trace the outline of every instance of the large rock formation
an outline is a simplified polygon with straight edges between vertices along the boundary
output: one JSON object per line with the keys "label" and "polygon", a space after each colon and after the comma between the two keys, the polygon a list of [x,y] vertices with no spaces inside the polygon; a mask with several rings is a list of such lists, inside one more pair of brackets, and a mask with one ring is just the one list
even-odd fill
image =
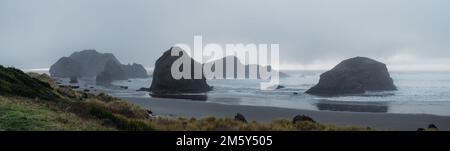
{"label": "large rock formation", "polygon": [[[173,47],[168,50],[157,60],[155,64],[155,68],[153,74],[153,78],[150,90],[152,92],[155,94],[176,93],[197,93],[206,92],[212,89],[207,83],[205,78],[199,79],[193,79],[194,71],[194,66],[203,66],[191,58],[191,72],[192,78],[188,79],[175,79],[172,77],[171,68],[173,63],[182,56],[186,52],[177,47]],[[171,49],[180,49],[181,52],[179,56],[171,56]],[[182,71],[182,66],[180,68]]]}
{"label": "large rock formation", "polygon": [[[256,64],[243,64],[239,58],[235,56],[228,56],[217,60],[205,63],[208,67],[211,67],[211,71],[215,71],[215,63],[218,62],[222,62],[223,76],[220,78],[225,79],[225,78],[230,79],[237,78],[237,68],[244,68],[245,72],[244,74],[246,79],[249,79],[251,75],[252,76],[258,78],[256,79],[261,79],[260,72],[259,74],[260,69],[262,69],[266,68],[266,69],[269,73],[272,69],[271,66],[264,66]],[[227,72],[232,72],[226,70],[227,60],[229,61],[229,60],[233,61],[233,62],[229,64],[234,65],[234,68],[233,75],[227,75]],[[280,78],[288,77],[287,76],[285,73],[279,72]],[[252,68],[256,69],[256,73],[251,73],[250,70]]]}
{"label": "large rock formation", "polygon": [[396,90],[396,88],[385,64],[382,63],[369,58],[361,57],[357,57],[343,61],[331,70],[324,73],[320,76],[320,80],[318,84],[305,92],[309,94],[322,95],[330,95],[351,94],[364,93],[367,91],[375,91],[392,90]]}
{"label": "large rock formation", "polygon": [[71,58],[67,57],[64,57],[60,59],[53,65],[52,65],[49,72],[50,72],[51,76],[58,77],[80,77],[82,73],[82,68],[79,63]]}
{"label": "large rock formation", "polygon": [[127,80],[128,78],[126,73],[122,67],[122,65],[114,61],[110,60],[105,64],[105,65],[104,69],[102,73],[107,75],[113,80]]}
{"label": "large rock formation", "polygon": [[111,75],[107,72],[103,72],[99,74],[96,77],[96,85],[109,86],[111,86],[112,81],[113,83],[112,75]]}
{"label": "large rock formation", "polygon": [[137,64],[129,65],[122,65],[114,55],[110,53],[100,53],[95,50],[86,50],[74,53],[68,57],[64,57],[59,60],[51,66],[50,71],[51,76],[56,77],[68,78],[69,77],[95,77],[103,72],[113,73],[111,78],[114,80],[124,80],[130,78],[144,78],[148,77],[147,73],[145,69],[142,65]]}
{"label": "large rock formation", "polygon": [[150,76],[147,73],[147,72],[143,65],[134,63],[131,65],[122,65],[122,69],[123,69],[126,75],[126,77],[131,78],[147,78]]}

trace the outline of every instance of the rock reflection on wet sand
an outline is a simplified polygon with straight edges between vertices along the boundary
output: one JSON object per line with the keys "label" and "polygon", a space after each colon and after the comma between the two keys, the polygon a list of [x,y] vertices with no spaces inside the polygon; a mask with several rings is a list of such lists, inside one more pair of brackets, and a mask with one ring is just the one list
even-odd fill
{"label": "rock reflection on wet sand", "polygon": [[370,112],[383,113],[387,113],[389,108],[388,103],[386,102],[351,102],[337,101],[321,100],[315,104],[319,111],[320,110],[335,111],[339,111],[360,112]]}
{"label": "rock reflection on wet sand", "polygon": [[176,94],[178,93],[170,94],[162,94],[154,93],[150,93],[150,94],[152,97],[163,98],[181,99],[186,99],[194,101],[206,101],[208,98],[206,94]]}

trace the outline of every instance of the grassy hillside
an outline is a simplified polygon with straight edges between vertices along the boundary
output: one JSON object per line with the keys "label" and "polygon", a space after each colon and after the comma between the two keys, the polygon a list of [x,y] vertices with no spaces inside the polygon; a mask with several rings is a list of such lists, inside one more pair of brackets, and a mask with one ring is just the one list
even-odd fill
{"label": "grassy hillside", "polygon": [[0,96],[0,130],[12,131],[31,130],[114,130],[113,128],[107,127],[102,125],[100,121],[88,119],[83,119],[72,113],[51,110],[47,107],[32,103],[31,104],[32,100],[21,98],[8,98]]}
{"label": "grassy hillside", "polygon": [[136,105],[131,104],[124,100],[112,97],[102,93],[97,95],[78,91],[68,88],[58,86],[48,75],[31,73],[26,74],[19,70],[12,68],[5,68],[0,65],[0,130],[110,130],[143,131],[153,130],[182,131],[212,131],[219,130],[224,131],[233,130],[231,131],[246,130],[265,131],[269,130],[284,131],[310,130],[319,131],[329,130],[333,131],[340,130],[369,130],[365,128],[353,127],[339,127],[331,125],[327,125],[311,122],[300,122],[294,123],[290,120],[277,120],[270,123],[263,123],[251,122],[247,123],[228,118],[219,118],[211,117],[200,119],[188,118],[160,117],[156,118],[149,116],[146,110]]}

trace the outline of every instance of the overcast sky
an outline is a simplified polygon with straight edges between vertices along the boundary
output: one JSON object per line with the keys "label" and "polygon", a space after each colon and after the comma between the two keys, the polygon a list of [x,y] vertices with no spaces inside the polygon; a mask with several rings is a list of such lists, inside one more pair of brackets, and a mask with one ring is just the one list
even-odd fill
{"label": "overcast sky", "polygon": [[0,64],[24,69],[35,68],[47,68],[61,57],[85,49],[96,49],[101,52],[110,52],[115,54],[122,63],[137,62],[151,67],[158,57],[173,44],[180,43],[192,44],[194,35],[202,35],[205,43],[280,43],[280,58],[285,68],[327,68],[346,58],[357,56],[367,56],[385,62],[394,69],[450,69],[450,0],[444,0],[265,0],[67,0],[0,0]]}

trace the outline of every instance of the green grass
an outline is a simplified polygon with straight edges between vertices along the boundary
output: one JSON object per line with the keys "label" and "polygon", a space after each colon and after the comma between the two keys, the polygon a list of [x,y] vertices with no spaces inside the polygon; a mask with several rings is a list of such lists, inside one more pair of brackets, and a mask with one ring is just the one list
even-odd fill
{"label": "green grass", "polygon": [[192,118],[179,118],[163,117],[161,118],[150,119],[150,122],[153,127],[158,130],[169,131],[369,131],[373,130],[369,128],[353,127],[346,127],[331,125],[326,125],[318,123],[308,122],[298,122],[294,124],[292,120],[282,119],[273,121],[269,123],[259,123],[254,121],[246,123],[235,120],[231,118],[222,118],[208,117],[200,119]]}
{"label": "green grass", "polygon": [[108,130],[114,130],[113,128],[107,127],[102,125],[100,121],[85,119],[83,119],[72,113],[63,112],[59,111],[54,111],[44,106],[32,103],[25,99],[14,99],[2,97],[0,95],[0,130],[5,131],[42,131],[79,130],[87,131]]}

